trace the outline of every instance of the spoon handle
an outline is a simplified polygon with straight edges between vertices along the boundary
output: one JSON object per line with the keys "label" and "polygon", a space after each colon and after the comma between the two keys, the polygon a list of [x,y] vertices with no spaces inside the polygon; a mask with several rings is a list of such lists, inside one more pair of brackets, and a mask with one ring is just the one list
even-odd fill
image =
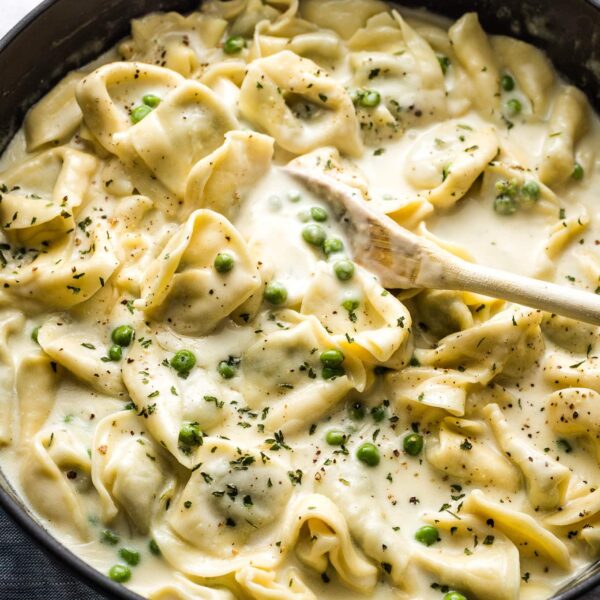
{"label": "spoon handle", "polygon": [[[471,291],[540,309],[596,325],[600,325],[600,295],[499,270],[474,264],[441,253],[427,256],[427,261],[436,261],[438,268],[421,270],[422,275],[430,271],[431,277],[422,277],[423,283],[428,287]],[[443,269],[439,269],[440,263],[443,263]]]}

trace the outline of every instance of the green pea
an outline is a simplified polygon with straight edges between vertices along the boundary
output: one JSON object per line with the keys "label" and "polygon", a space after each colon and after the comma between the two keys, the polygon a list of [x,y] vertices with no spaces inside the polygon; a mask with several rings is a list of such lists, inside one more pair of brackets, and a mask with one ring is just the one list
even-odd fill
{"label": "green pea", "polygon": [[138,551],[134,549],[124,547],[119,550],[119,555],[127,564],[131,566],[135,566],[139,564],[140,560],[140,555]]}
{"label": "green pea", "polygon": [[365,408],[361,402],[355,402],[349,406],[348,411],[349,415],[352,420],[358,421],[363,419],[365,415]]}
{"label": "green pea", "polygon": [[130,568],[124,565],[117,564],[111,567],[108,572],[108,576],[114,581],[120,583],[124,583],[128,581],[131,577],[131,572]]}
{"label": "green pea", "polygon": [[353,262],[347,259],[341,259],[343,260],[336,261],[333,266],[334,272],[338,279],[342,281],[347,281],[351,279],[354,275],[355,267]]}
{"label": "green pea", "polygon": [[299,191],[295,190],[292,190],[287,193],[287,198],[290,202],[295,203],[299,202],[300,201],[302,197]]}
{"label": "green pea", "polygon": [[313,220],[319,222],[323,222],[328,219],[328,215],[325,209],[321,207],[316,206],[310,208],[310,213]]}
{"label": "green pea", "polygon": [[380,461],[380,456],[378,448],[374,444],[370,442],[366,442],[361,444],[357,450],[356,455],[359,460],[369,466],[374,467],[378,465]]}
{"label": "green pea", "polygon": [[329,238],[324,241],[323,246],[323,250],[328,257],[331,254],[339,252],[343,250],[344,246],[342,241],[338,238]]}
{"label": "green pea", "polygon": [[342,302],[341,306],[349,312],[352,312],[356,310],[360,305],[360,304],[359,300],[352,298],[347,298]]}
{"label": "green pea", "polygon": [[192,447],[196,447],[200,445],[202,441],[202,437],[198,422],[184,422],[181,426],[178,439],[180,443],[186,446]]}
{"label": "green pea", "polygon": [[304,223],[308,223],[311,219],[311,215],[309,210],[304,210],[299,212],[297,216],[300,222]]}
{"label": "green pea", "polygon": [[508,92],[514,90],[515,86],[515,82],[513,78],[513,77],[508,74],[506,74],[502,76],[501,81],[501,86],[503,90]]}
{"label": "green pea", "polygon": [[344,444],[346,440],[346,435],[342,430],[332,429],[327,432],[325,437],[326,441],[329,445],[336,446],[340,446]]}
{"label": "green pea", "polygon": [[506,195],[512,197],[518,196],[519,189],[518,184],[516,180],[506,180],[500,179],[495,184],[495,188],[499,195]]}
{"label": "green pea", "polygon": [[507,111],[510,116],[515,116],[522,112],[522,104],[517,98],[513,98],[507,101],[506,106]]}
{"label": "green pea", "polygon": [[265,300],[272,304],[277,305],[283,304],[287,299],[288,294],[286,289],[284,285],[277,281],[272,281],[267,284],[265,288],[264,295]]}
{"label": "green pea", "polygon": [[245,40],[242,36],[236,35],[237,36],[232,36],[227,39],[224,44],[223,47],[224,52],[228,54],[234,54],[238,53],[245,48],[246,44]]}
{"label": "green pea", "polygon": [[108,358],[112,361],[117,361],[121,360],[122,356],[122,346],[121,346],[117,344],[113,344],[109,347],[108,354]]}
{"label": "green pea", "polygon": [[31,338],[35,343],[39,343],[38,338],[39,331],[41,327],[42,326],[37,326],[32,330],[31,334]]}
{"label": "green pea", "polygon": [[143,104],[136,107],[131,111],[130,118],[133,124],[137,124],[138,123],[151,113],[153,109],[149,106]]}
{"label": "green pea", "polygon": [[268,205],[269,209],[273,212],[276,212],[280,210],[282,206],[282,201],[279,195],[275,194],[271,194],[267,200]]}
{"label": "green pea", "polygon": [[320,354],[320,360],[323,365],[329,367],[333,368],[338,367],[342,364],[345,358],[343,353],[339,350],[335,349],[331,349],[325,351]]}
{"label": "green pea", "polygon": [[113,330],[111,336],[112,341],[120,346],[124,347],[129,346],[133,338],[134,331],[132,327],[128,325],[121,325]]}
{"label": "green pea", "polygon": [[494,209],[498,214],[503,215],[510,215],[515,213],[517,209],[517,203],[515,199],[507,195],[499,195],[494,201]]}
{"label": "green pea", "polygon": [[187,375],[196,364],[196,358],[192,351],[185,349],[177,351],[171,359],[170,362],[171,367],[181,375]]}
{"label": "green pea", "polygon": [[443,600],[467,600],[467,598],[462,594],[458,592],[454,591],[449,591],[451,592],[447,592],[443,597]]}
{"label": "green pea", "polygon": [[362,92],[358,99],[358,101],[361,106],[370,108],[375,107],[379,105],[381,101],[381,97],[378,91],[372,90],[366,90]]}
{"label": "green pea", "polygon": [[312,245],[319,247],[323,245],[326,239],[326,233],[325,229],[321,226],[315,223],[310,223],[303,228],[302,233],[302,237],[304,241]]}
{"label": "green pea", "polygon": [[430,525],[426,525],[421,527],[416,531],[415,535],[415,539],[421,543],[425,545],[429,546],[435,543],[439,540],[439,536],[437,528]]}
{"label": "green pea", "polygon": [[144,95],[142,100],[144,104],[144,105],[148,106],[152,108],[156,108],[160,103],[161,102],[161,98],[153,94],[146,94],[148,95]]}
{"label": "green pea", "polygon": [[412,456],[416,456],[420,454],[423,448],[424,443],[423,436],[417,433],[413,433],[406,436],[403,441],[403,448],[406,453]]}
{"label": "green pea", "polygon": [[541,192],[540,186],[537,182],[533,180],[529,180],[523,185],[522,190],[522,194],[528,201],[535,202],[539,200]]}
{"label": "green pea", "polygon": [[159,547],[157,543],[154,539],[151,539],[148,544],[149,550],[152,554],[156,556],[160,556],[161,552]]}
{"label": "green pea", "polygon": [[109,529],[104,529],[101,533],[100,537],[100,541],[105,544],[110,545],[115,545],[119,543],[120,537],[117,533]]}
{"label": "green pea", "polygon": [[373,407],[371,410],[371,415],[373,419],[375,422],[379,422],[383,421],[386,415],[385,407],[382,405],[378,405],[380,406]]}
{"label": "green pea", "polygon": [[340,366],[334,367],[330,367],[324,366],[322,370],[322,377],[327,380],[335,379],[336,378],[345,375],[345,370]]}
{"label": "green pea", "polygon": [[574,165],[571,177],[576,180],[581,180],[584,176],[584,170],[581,164],[577,162]]}
{"label": "green pea", "polygon": [[217,370],[223,379],[229,379],[233,378],[236,374],[236,370],[235,366],[231,364],[227,361],[224,360],[219,362]]}
{"label": "green pea", "polygon": [[222,273],[226,273],[232,270],[234,266],[234,259],[232,255],[228,253],[219,253],[215,258],[214,263],[214,267],[217,272]]}

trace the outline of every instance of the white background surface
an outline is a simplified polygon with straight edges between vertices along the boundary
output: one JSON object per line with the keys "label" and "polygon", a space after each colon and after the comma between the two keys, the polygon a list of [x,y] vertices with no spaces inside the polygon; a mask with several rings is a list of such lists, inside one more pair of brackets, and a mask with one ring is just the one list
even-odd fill
{"label": "white background surface", "polygon": [[42,0],[0,0],[0,37],[3,37],[6,32],[11,28],[27,13],[40,3]]}

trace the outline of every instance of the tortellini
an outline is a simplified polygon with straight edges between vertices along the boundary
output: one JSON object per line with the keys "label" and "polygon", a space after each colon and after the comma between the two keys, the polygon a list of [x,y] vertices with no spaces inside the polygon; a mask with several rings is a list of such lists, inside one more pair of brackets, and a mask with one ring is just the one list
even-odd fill
{"label": "tortellini", "polygon": [[556,78],[553,68],[545,54],[534,46],[515,39],[503,36],[494,36],[491,40],[492,48],[499,63],[514,75],[519,85],[531,103],[534,114],[543,116],[546,112],[549,95]]}
{"label": "tortellini", "polygon": [[[600,369],[598,327],[464,290],[406,288],[405,274],[416,261],[403,250],[392,264],[361,250],[363,212],[371,210],[456,259],[512,270],[599,292],[595,190],[598,122],[582,93],[559,79],[543,52],[513,38],[486,35],[473,12],[453,24],[376,0],[207,0],[187,15],[162,11],[133,20],[130,36],[95,61],[68,75],[28,113],[22,129],[0,160],[0,467],[43,524],[95,566],[150,600],[330,600],[334,598],[434,598],[454,591],[472,600],[548,597],[600,550]],[[356,212],[336,201],[334,187],[353,197]]]}
{"label": "tortellini", "polygon": [[273,139],[255,132],[234,131],[226,134],[224,144],[196,164],[189,174],[186,185],[185,196],[186,204],[191,207],[200,207],[216,211],[230,219],[237,216],[243,192],[260,179],[269,169],[273,150]]}
{"label": "tortellini", "polygon": [[[166,212],[172,214],[180,210],[186,186],[186,179],[195,163],[217,149],[223,143],[226,132],[237,128],[237,120],[230,110],[222,104],[211,88],[192,80],[187,80],[171,70],[141,63],[118,62],[106,65],[86,76],[77,86],[77,98],[82,110],[84,121],[94,136],[106,150],[116,155],[125,162],[140,189],[145,193],[160,198]],[[134,118],[135,108],[140,106],[149,93],[156,107],[141,120]]]}
{"label": "tortellini", "polygon": [[235,600],[233,593],[228,590],[222,588],[210,587],[194,583],[185,577],[175,575],[175,582],[166,585],[162,585],[150,592],[149,596],[149,600]]}
{"label": "tortellini", "polygon": [[507,543],[500,544],[495,542],[493,546],[480,545],[472,552],[454,552],[432,549],[418,552],[415,560],[421,566],[433,574],[448,585],[463,590],[477,598],[493,600],[516,600],[519,596],[519,555],[513,544]]}
{"label": "tortellini", "polygon": [[333,145],[346,154],[357,155],[363,150],[353,104],[346,90],[314,62],[300,57],[289,51],[285,50],[274,55],[253,61],[249,67],[241,89],[240,108],[242,115],[274,137],[278,145],[292,153],[301,154],[324,145]]}
{"label": "tortellini", "polygon": [[598,328],[592,325],[587,325],[572,319],[553,314],[548,314],[542,322],[541,326],[544,336],[561,348],[576,354],[587,354],[589,349],[593,346],[598,334]]}
{"label": "tortellini", "polygon": [[498,141],[493,127],[484,126],[475,130],[470,126],[457,121],[450,121],[438,126],[426,133],[416,142],[414,150],[404,166],[406,178],[424,198],[435,206],[448,207],[460,200],[498,152]]}
{"label": "tortellini", "polygon": [[[15,366],[14,361],[10,353],[8,345],[9,336],[14,333],[18,332],[24,325],[24,318],[23,314],[17,311],[5,311],[0,318],[0,391],[2,395],[0,402],[0,445],[8,444],[12,441],[15,434],[13,422],[15,415],[15,407],[10,398],[12,390],[15,384]],[[26,407],[21,407],[21,401],[19,401],[19,412]],[[51,400],[46,398],[45,401]]]}
{"label": "tortellini", "polygon": [[243,377],[242,388],[243,395],[251,408],[268,410],[264,425],[271,430],[282,429],[286,431],[297,429],[334,406],[351,389],[364,390],[366,381],[364,368],[361,362],[350,354],[345,357],[342,371],[329,375],[324,372],[319,357],[321,352],[339,347],[339,343],[328,333],[313,315],[303,317],[289,313],[281,316],[283,327],[279,330],[269,333],[252,345],[241,357]]}
{"label": "tortellini", "polygon": [[550,229],[548,237],[538,253],[536,273],[538,277],[549,279],[555,274],[557,267],[557,263],[564,251],[575,239],[579,238],[585,231],[590,223],[590,219],[585,209],[580,213],[560,220]]}
{"label": "tortellini", "polygon": [[10,268],[6,264],[0,272],[0,279],[6,293],[26,302],[30,305],[40,305],[49,308],[70,308],[92,298],[107,282],[120,264],[108,228],[100,221],[92,228],[87,230],[87,234],[72,237],[64,236],[48,245],[48,250],[37,252],[32,255],[18,255],[11,261]]}
{"label": "tortellini", "polygon": [[[379,563],[385,571],[396,584],[403,582],[406,568],[411,554],[406,550],[406,544],[402,536],[397,530],[389,528],[382,508],[376,503],[371,502],[367,499],[373,496],[373,487],[367,476],[352,465],[342,465],[338,468],[333,468],[321,482],[322,493],[331,499],[339,507],[349,524],[350,531],[368,556]],[[352,490],[352,496],[348,497],[348,490]]]}
{"label": "tortellini", "polygon": [[73,212],[83,203],[86,192],[98,164],[96,158],[86,153],[62,147],[41,153],[36,157],[8,172],[3,173],[0,178],[3,189],[0,211],[1,225],[8,238],[16,244],[24,244],[32,246],[44,246],[65,234],[74,227]]}
{"label": "tortellini", "polygon": [[408,340],[411,318],[405,307],[390,294],[384,294],[384,289],[376,283],[366,270],[359,269],[349,284],[341,283],[329,266],[321,264],[303,299],[301,312],[305,314],[318,314],[321,322],[329,332],[333,333],[336,341],[347,353],[355,355],[363,361],[394,362],[402,361],[402,352]]}
{"label": "tortellini", "polygon": [[123,370],[123,381],[139,415],[144,419],[145,426],[157,442],[166,449],[182,464],[191,469],[197,463],[195,456],[197,448],[179,442],[179,434],[184,423],[196,423],[200,432],[208,432],[223,421],[227,412],[224,406],[227,391],[207,377],[205,370],[197,369],[181,378],[169,364],[177,348],[172,346],[164,347],[156,334],[150,329],[145,328],[139,330]]}
{"label": "tortellini", "polygon": [[220,52],[215,48],[223,34],[227,24],[225,20],[197,13],[185,17],[175,12],[151,14],[132,22],[132,37],[119,45],[119,52],[125,59],[158,65],[177,72],[188,78],[197,71],[201,66],[220,58]]}
{"label": "tortellini", "polygon": [[440,425],[438,443],[429,447],[427,451],[427,461],[441,471],[448,475],[462,479],[474,485],[499,487],[514,491],[519,488],[519,475],[507,460],[494,449],[489,447],[489,443],[485,439],[480,439],[480,434],[485,432],[478,423],[465,420],[446,417]]}
{"label": "tortellini", "polygon": [[570,561],[569,553],[565,544],[549,531],[540,525],[537,521],[527,514],[492,501],[487,498],[481,491],[475,490],[468,496],[463,505],[463,510],[468,513],[472,513],[484,519],[492,519],[495,526],[506,535],[517,547],[520,553],[527,555],[541,555],[553,561],[561,567],[568,568]]}
{"label": "tortellini", "polygon": [[414,298],[418,313],[419,321],[422,325],[422,335],[426,337],[433,336],[434,342],[456,332],[465,330],[488,319],[499,311],[503,306],[503,301],[472,293],[446,290],[424,290]]}
{"label": "tortellini", "polygon": [[511,377],[517,376],[525,371],[536,359],[543,348],[540,329],[541,312],[523,309],[518,311],[508,310],[499,313],[488,321],[462,332],[456,333],[442,339],[435,349],[417,351],[416,355],[421,364],[431,366],[467,370],[477,376],[482,383],[486,383],[494,377],[502,373]]}
{"label": "tortellini", "polygon": [[123,157],[132,151],[125,134],[133,125],[129,111],[141,100],[143,95],[150,91],[158,97],[163,98],[186,81],[172,70],[140,63],[118,62],[105,65],[83,78],[76,88],[76,97],[82,111],[84,122],[94,136],[106,150]]}
{"label": "tortellini", "polygon": [[587,101],[582,92],[572,86],[565,87],[554,103],[548,127],[548,133],[544,144],[540,169],[540,177],[543,182],[550,186],[561,184],[570,176],[573,171],[575,160],[575,145],[585,129],[587,121]]}
{"label": "tortellini", "polygon": [[599,459],[600,459],[600,393],[591,389],[576,387],[570,387],[555,392],[548,397],[547,406],[550,427],[557,433],[569,436],[580,436],[590,441]]}
{"label": "tortellini", "polygon": [[572,526],[578,523],[588,521],[596,516],[600,510],[600,495],[597,490],[587,494],[573,499],[560,508],[560,510],[550,515],[543,520],[546,525],[557,527]]}
{"label": "tortellini", "polygon": [[223,143],[225,132],[236,128],[236,119],[222,104],[217,96],[206,86],[189,80],[179,86],[165,98],[153,112],[128,130],[126,138],[141,159],[155,176],[171,191],[179,197],[184,195],[186,178],[197,161],[216,149]]}
{"label": "tortellini", "polygon": [[286,529],[289,533],[288,545],[296,544],[296,554],[302,562],[317,572],[324,572],[330,562],[346,586],[362,593],[370,593],[376,584],[377,569],[355,549],[347,521],[337,504],[322,495],[315,494],[302,497],[293,508],[288,517],[290,521],[286,525]]}
{"label": "tortellini", "polygon": [[82,501],[76,486],[81,485],[85,486],[89,479],[91,471],[91,462],[85,446],[69,431],[62,429],[54,431],[43,430],[34,436],[33,441],[24,458],[21,471],[21,483],[32,505],[57,528],[65,530],[83,540],[89,539],[90,532]]}
{"label": "tortellini", "polygon": [[[480,195],[485,198],[498,198],[507,197],[515,201],[518,208],[528,210],[533,210],[554,219],[559,210],[559,201],[554,193],[546,186],[538,180],[534,173],[523,169],[521,165],[511,157],[503,156],[502,160],[497,159],[489,163],[484,170]],[[527,194],[527,189],[534,189],[534,194]]]}
{"label": "tortellini", "polygon": [[468,75],[472,86],[472,98],[475,105],[485,116],[489,117],[494,115],[498,108],[499,103],[498,96],[500,78],[492,47],[480,24],[476,13],[467,13],[449,28],[449,36],[455,56]]}
{"label": "tortellini", "polygon": [[542,452],[520,439],[512,432],[508,421],[504,418],[498,405],[490,403],[483,410],[503,451],[521,471],[526,482],[529,498],[533,507],[545,510],[555,509],[563,503],[571,475],[569,469],[548,457]]}
{"label": "tortellini", "polygon": [[[221,320],[229,315],[249,297],[260,286],[260,277],[244,241],[232,225],[221,214],[205,209],[193,212],[185,224],[174,234],[144,275],[140,307],[152,318],[166,321],[178,333],[190,335],[202,335],[210,332]],[[219,273],[214,264],[218,255],[227,255],[233,260],[234,266],[230,272]]]}
{"label": "tortellini", "polygon": [[346,39],[353,35],[357,29],[363,26],[370,17],[387,9],[387,4],[378,0],[324,0],[307,0],[301,4],[301,13],[303,17],[323,28],[335,30],[341,37]]}
{"label": "tortellini", "polygon": [[101,359],[107,355],[105,341],[96,336],[93,330],[82,329],[81,325],[77,323],[72,323],[62,319],[56,318],[45,323],[38,332],[38,339],[43,351],[55,360],[78,378],[89,384],[100,392],[115,396],[123,396],[125,391],[122,381],[120,367],[112,362]]}
{"label": "tortellini", "polygon": [[[350,60],[354,83],[359,86],[357,100],[357,112],[361,125],[361,131],[366,141],[371,144],[395,138],[411,126],[442,118],[447,112],[443,74],[435,54],[429,44],[394,11],[393,17],[385,14],[378,15],[369,20],[367,27],[356,34],[349,43],[353,48],[362,50],[351,53]],[[366,96],[360,97],[374,86],[382,102],[372,107]],[[387,51],[380,51],[382,43]]]}
{"label": "tortellini", "polygon": [[283,600],[316,600],[316,597],[310,589],[304,583],[297,572],[294,570],[290,570],[286,573],[281,582],[276,580],[276,574],[272,571],[246,567],[239,570],[236,574],[236,581],[255,598],[259,600],[268,600],[277,598]]}
{"label": "tortellini", "polygon": [[121,506],[140,533],[147,533],[154,513],[175,492],[176,484],[170,474],[172,467],[165,458],[163,449],[148,437],[138,418],[130,412],[125,411],[116,416],[109,415],[98,425],[94,438],[91,472],[92,479],[102,501],[103,517],[106,522],[113,521]]}
{"label": "tortellini", "polygon": [[600,393],[600,360],[596,355],[587,356],[583,359],[576,362],[572,363],[573,358],[567,355],[554,352],[550,354],[545,358],[543,368],[543,374],[546,381],[553,386],[577,388],[588,388]]}
{"label": "tortellini", "polygon": [[[25,444],[40,430],[51,413],[55,403],[60,379],[63,375],[62,371],[50,357],[41,352],[34,352],[24,356],[16,366],[15,383],[20,421],[19,442]],[[12,419],[8,417],[2,421],[6,428],[10,427]]]}
{"label": "tortellini", "polygon": [[444,369],[436,369],[429,367],[409,367],[398,373],[392,373],[386,378],[392,399],[400,405],[408,403],[415,405],[421,405],[444,410],[455,416],[464,416],[467,395],[469,391],[478,380],[470,374]]}
{"label": "tortellini", "polygon": [[37,150],[47,144],[57,144],[66,142],[71,135],[78,129],[82,119],[82,114],[75,98],[75,87],[84,75],[79,72],[72,72],[67,76],[28,112],[24,124],[28,150]]}
{"label": "tortellini", "polygon": [[273,540],[264,547],[264,530],[282,515],[292,490],[292,485],[283,465],[276,456],[238,447],[228,441],[217,438],[206,438],[197,456],[198,464],[177,501],[166,514],[164,523],[157,524],[152,531],[167,560],[185,573],[206,577],[223,575],[248,564],[269,567],[277,560],[278,553]]}

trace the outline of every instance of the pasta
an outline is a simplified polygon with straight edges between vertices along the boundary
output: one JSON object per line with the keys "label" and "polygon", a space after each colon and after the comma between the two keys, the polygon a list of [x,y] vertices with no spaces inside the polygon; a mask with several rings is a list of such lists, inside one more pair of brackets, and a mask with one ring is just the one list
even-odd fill
{"label": "pasta", "polygon": [[473,12],[452,23],[428,13],[393,7],[380,0],[207,0],[191,14],[155,13],[133,20],[130,36],[96,61],[68,75],[30,110],[20,131],[0,159],[0,468],[42,524],[97,569],[150,600],[391,600],[512,600],[550,597],[600,553],[600,330],[590,325],[465,291],[385,289],[353,250],[344,215],[290,175],[288,167],[312,170],[350,186],[358,199],[459,258],[600,292],[597,151],[600,122],[580,91],[562,81],[541,51],[517,39],[487,35]]}

